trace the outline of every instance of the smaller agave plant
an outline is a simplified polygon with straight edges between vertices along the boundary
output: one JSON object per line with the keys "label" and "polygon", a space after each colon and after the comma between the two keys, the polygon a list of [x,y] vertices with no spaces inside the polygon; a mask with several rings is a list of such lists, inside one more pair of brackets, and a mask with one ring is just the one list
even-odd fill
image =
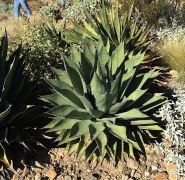
{"label": "smaller agave plant", "polygon": [[0,162],[3,162],[5,165],[10,166],[7,155],[13,152],[14,156],[18,147],[22,147],[18,150],[22,149],[27,150],[33,149],[38,145],[42,145],[40,140],[44,139],[42,135],[39,130],[39,126],[45,125],[40,120],[43,116],[43,110],[42,103],[35,98],[39,96],[38,86],[37,82],[31,80],[29,75],[25,71],[26,60],[25,56],[21,56],[21,46],[7,58],[8,46],[8,42],[6,34],[1,40],[0,49]]}
{"label": "smaller agave plant", "polygon": [[97,16],[93,15],[87,11],[85,11],[85,16],[86,20],[83,21],[81,26],[76,22],[72,22],[74,26],[74,30],[67,30],[67,29],[63,31],[65,41],[69,43],[81,44],[85,43],[86,45],[90,45],[92,41],[97,43],[100,39],[104,42],[104,46],[106,43],[109,39],[111,53],[122,41],[125,45],[125,50],[130,53],[132,50],[135,55],[140,51],[145,51],[150,43],[149,32],[149,28],[142,25],[139,21],[139,15],[137,18],[133,18],[133,7],[132,5],[128,11],[126,11],[124,15],[120,15],[118,7],[118,3],[116,8],[108,9],[102,2],[102,7]]}
{"label": "smaller agave plant", "polygon": [[124,158],[124,154],[127,150],[131,157],[135,158],[135,152],[141,152],[145,153],[144,148],[144,144],[151,138],[155,138],[153,132],[162,130],[160,125],[154,114],[155,110],[165,102],[165,98],[160,93],[149,93],[150,85],[159,73],[152,70],[147,73],[143,74],[138,73],[138,69],[144,58],[144,53],[139,53],[135,55],[129,53],[129,59],[125,61],[124,43],[121,43],[110,56],[109,48],[105,47],[101,41],[101,48],[90,48],[85,45],[82,51],[72,47],[72,54],[70,59],[66,57],[64,61],[65,71],[53,68],[53,72],[56,74],[56,79],[47,80],[53,92],[51,95],[43,96],[43,100],[51,103],[54,106],[47,113],[53,117],[53,121],[46,126],[49,132],[54,132],[58,135],[57,140],[59,145],[65,144],[70,153],[77,152],[79,159],[84,154],[88,162],[94,154],[101,161],[106,158],[116,161]]}

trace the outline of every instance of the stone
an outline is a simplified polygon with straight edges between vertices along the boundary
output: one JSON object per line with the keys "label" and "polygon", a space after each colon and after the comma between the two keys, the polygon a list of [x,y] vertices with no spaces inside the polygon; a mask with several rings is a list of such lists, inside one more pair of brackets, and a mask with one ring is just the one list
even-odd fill
{"label": "stone", "polygon": [[38,172],[35,176],[35,180],[41,180],[41,174],[39,173]]}
{"label": "stone", "polygon": [[30,171],[28,170],[30,169],[25,166],[24,170],[23,171],[22,176],[24,177],[28,175]]}
{"label": "stone", "polygon": [[89,169],[87,169],[87,173],[90,173],[92,171]]}
{"label": "stone", "polygon": [[64,180],[72,180],[72,177],[68,175],[64,177]]}
{"label": "stone", "polygon": [[58,175],[60,176],[57,176],[56,180],[64,180],[64,176],[62,175]]}
{"label": "stone", "polygon": [[88,176],[88,179],[91,180],[97,180],[97,178],[91,174],[91,175]]}
{"label": "stone", "polygon": [[35,166],[42,169],[45,168],[37,161],[35,161]]}
{"label": "stone", "polygon": [[167,163],[165,164],[166,170],[169,176],[169,180],[177,180],[177,177],[174,173],[174,172],[176,168],[176,164],[172,163]]}
{"label": "stone", "polygon": [[132,169],[130,176],[133,177],[135,173],[135,169]]}
{"label": "stone", "polygon": [[145,171],[145,177],[148,177],[150,174],[148,171]]}
{"label": "stone", "polygon": [[168,180],[168,174],[165,172],[161,172],[157,173],[157,174],[153,176],[153,180]]}
{"label": "stone", "polygon": [[134,176],[135,179],[142,179],[142,177],[140,173],[136,172]]}
{"label": "stone", "polygon": [[157,159],[160,160],[164,160],[164,154],[162,153],[158,153],[157,155]]}
{"label": "stone", "polygon": [[137,170],[139,165],[138,164],[134,159],[127,157],[126,161],[127,165],[127,167],[132,169]]}
{"label": "stone", "polygon": [[151,168],[152,171],[157,171],[158,169],[158,167],[154,165],[152,165]]}
{"label": "stone", "polygon": [[55,168],[51,168],[46,171],[46,175],[44,176],[46,176],[51,180],[56,179],[54,178],[58,175],[57,174],[54,169]]}

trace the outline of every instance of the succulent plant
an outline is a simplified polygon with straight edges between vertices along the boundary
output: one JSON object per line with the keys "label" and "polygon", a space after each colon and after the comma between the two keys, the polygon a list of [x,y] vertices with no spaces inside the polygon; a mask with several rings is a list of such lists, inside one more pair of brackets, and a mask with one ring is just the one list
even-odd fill
{"label": "succulent plant", "polygon": [[144,58],[144,53],[139,52],[135,56],[132,52],[128,55],[129,59],[125,59],[124,46],[123,42],[111,53],[109,47],[105,47],[101,40],[96,47],[92,43],[90,47],[84,46],[82,50],[72,47],[71,51],[72,53],[70,58],[65,57],[64,63],[66,71],[53,68],[53,72],[56,74],[56,79],[47,80],[53,92],[51,95],[43,96],[42,99],[47,102],[49,102],[54,106],[47,112],[54,120],[44,127],[50,132],[54,132],[58,135],[57,140],[59,145],[65,144],[70,153],[77,152],[78,157],[86,156],[87,162],[94,154],[100,161],[105,158],[109,158],[116,161],[124,158],[124,153],[128,151],[131,157],[135,158],[135,152],[145,153],[144,144],[151,138],[155,138],[153,131],[162,131],[160,124],[154,113],[156,109],[164,103],[165,99],[161,93],[149,93],[150,85],[159,73],[152,70],[144,74],[138,73],[138,69]]}
{"label": "succulent plant", "polygon": [[92,41],[98,42],[100,38],[105,44],[109,39],[111,52],[121,43],[124,42],[126,51],[129,52],[133,51],[136,55],[140,51],[146,51],[147,47],[150,42],[149,33],[149,28],[139,23],[139,16],[133,17],[133,6],[121,16],[117,4],[116,8],[112,8],[112,10],[110,10],[103,4],[98,15],[93,15],[86,10],[85,13],[85,20],[83,20],[82,25],[78,24],[77,22],[73,21],[74,29],[72,30],[65,30],[64,33],[66,42],[80,44],[84,43],[90,45]]}
{"label": "succulent plant", "polygon": [[43,122],[39,121],[43,116],[42,111],[43,111],[42,102],[39,106],[39,102],[36,98],[39,94],[38,87],[37,83],[33,80],[30,79],[29,74],[26,73],[25,69],[25,60],[26,60],[24,55],[21,56],[21,46],[12,54],[7,59],[8,43],[6,34],[1,40],[0,51],[0,161],[8,166],[10,165],[7,156],[7,152],[13,152],[15,157],[15,149],[11,149],[14,147],[22,147],[25,149],[30,149],[36,145],[41,144],[38,140],[42,138],[38,129],[39,125],[44,126]]}

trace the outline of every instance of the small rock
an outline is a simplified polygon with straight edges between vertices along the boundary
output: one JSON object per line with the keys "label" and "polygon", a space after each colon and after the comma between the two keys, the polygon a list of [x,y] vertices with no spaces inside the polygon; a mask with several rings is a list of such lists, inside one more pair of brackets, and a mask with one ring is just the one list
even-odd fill
{"label": "small rock", "polygon": [[136,170],[132,169],[130,176],[133,177],[135,173],[135,171]]}
{"label": "small rock", "polygon": [[68,175],[64,177],[64,180],[72,180],[72,177]]}
{"label": "small rock", "polygon": [[134,176],[136,180],[137,179],[142,179],[141,176],[141,174],[137,172],[136,172]]}
{"label": "small rock", "polygon": [[130,177],[126,175],[122,175],[122,180],[128,180],[129,178]]}
{"label": "small rock", "polygon": [[177,180],[177,177],[174,173],[174,172],[176,168],[176,164],[172,163],[169,163],[165,164],[166,169],[169,176],[169,180]]}
{"label": "small rock", "polygon": [[38,172],[35,176],[35,180],[41,180],[41,174],[39,173]]}
{"label": "small rock", "polygon": [[147,170],[145,173],[145,177],[148,177],[150,174]]}
{"label": "small rock", "polygon": [[97,180],[97,178],[91,174],[91,175],[88,176],[88,179],[91,180]]}
{"label": "small rock", "polygon": [[158,167],[154,165],[152,166],[151,167],[152,172],[153,171],[157,171],[158,169]]}
{"label": "small rock", "polygon": [[87,173],[90,173],[92,171],[89,169],[87,169]]}
{"label": "small rock", "polygon": [[153,180],[168,180],[168,174],[165,172],[160,172],[156,174],[153,178]]}
{"label": "small rock", "polygon": [[46,176],[51,180],[53,180],[57,175],[57,174],[54,169],[55,168],[51,168],[46,171]]}
{"label": "small rock", "polygon": [[37,161],[35,161],[35,166],[42,169],[45,168]]}
{"label": "small rock", "polygon": [[158,161],[159,160],[163,160],[164,158],[164,154],[162,153],[158,153],[157,156]]}
{"label": "small rock", "polygon": [[31,171],[30,174],[30,179],[35,179],[36,173],[33,171]]}
{"label": "small rock", "polygon": [[36,173],[41,173],[42,169],[41,168],[33,167],[31,168],[33,172],[34,171]]}
{"label": "small rock", "polygon": [[138,163],[134,160],[131,158],[127,157],[126,162],[127,160],[126,164],[127,162],[127,167],[133,169],[137,170],[138,168]]}
{"label": "small rock", "polygon": [[23,177],[27,176],[29,174],[29,170],[25,165],[25,167],[22,174]]}
{"label": "small rock", "polygon": [[[12,178],[12,180],[14,180],[18,179],[17,175],[14,174]],[[5,179],[2,177],[2,179],[0,177],[0,180],[1,180]]]}
{"label": "small rock", "polygon": [[64,180],[64,176],[62,175],[60,175],[56,177],[56,180]]}

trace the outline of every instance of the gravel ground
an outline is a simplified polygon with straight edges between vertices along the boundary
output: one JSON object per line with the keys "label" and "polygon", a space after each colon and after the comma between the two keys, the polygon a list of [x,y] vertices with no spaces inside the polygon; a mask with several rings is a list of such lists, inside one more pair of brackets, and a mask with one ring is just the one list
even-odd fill
{"label": "gravel ground", "polygon": [[51,150],[47,153],[43,152],[38,153],[34,159],[37,159],[37,161],[33,160],[26,164],[22,162],[23,166],[17,169],[15,174],[13,175],[11,179],[16,180],[100,180],[98,179],[107,180],[141,180],[139,179],[148,180],[168,180],[171,173],[167,172],[166,165],[163,161],[165,155],[161,154],[157,154],[153,149],[152,145],[147,145],[146,150],[148,159],[146,161],[143,156],[140,159],[140,163],[139,163],[132,159],[127,156],[125,162],[119,162],[116,168],[112,162],[104,161],[102,165],[96,165],[95,161],[91,162],[90,164],[86,164],[84,159],[80,160],[76,160],[75,154],[69,156],[66,150],[62,148],[56,148]]}

